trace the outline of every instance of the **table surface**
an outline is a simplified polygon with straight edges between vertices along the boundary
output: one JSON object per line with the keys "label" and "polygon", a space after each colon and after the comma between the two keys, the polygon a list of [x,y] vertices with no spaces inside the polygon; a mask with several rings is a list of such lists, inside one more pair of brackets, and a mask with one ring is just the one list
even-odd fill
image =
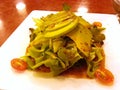
{"label": "table surface", "polygon": [[112,6],[112,0],[0,0],[0,46],[5,42],[8,37],[9,39],[9,37],[25,18],[29,15],[31,11],[36,10],[42,10],[53,11],[57,11],[62,10],[63,4],[66,3],[71,6],[71,10],[76,12],[77,11],[81,12],[96,13],[113,14],[115,14],[115,12]]}

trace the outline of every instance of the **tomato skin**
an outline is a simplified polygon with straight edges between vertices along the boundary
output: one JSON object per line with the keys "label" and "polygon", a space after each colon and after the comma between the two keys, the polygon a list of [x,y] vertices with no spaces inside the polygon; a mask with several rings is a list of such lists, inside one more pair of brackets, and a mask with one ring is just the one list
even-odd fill
{"label": "tomato skin", "polygon": [[93,25],[97,27],[102,27],[102,23],[100,22],[93,22]]}
{"label": "tomato skin", "polygon": [[12,68],[13,68],[18,71],[23,71],[27,69],[27,65],[28,66],[26,62],[19,58],[15,58],[11,60],[11,64]]}
{"label": "tomato skin", "polygon": [[112,85],[114,81],[114,77],[112,73],[108,70],[104,68],[100,69],[100,68],[96,70],[94,75],[95,75],[96,80],[105,85]]}

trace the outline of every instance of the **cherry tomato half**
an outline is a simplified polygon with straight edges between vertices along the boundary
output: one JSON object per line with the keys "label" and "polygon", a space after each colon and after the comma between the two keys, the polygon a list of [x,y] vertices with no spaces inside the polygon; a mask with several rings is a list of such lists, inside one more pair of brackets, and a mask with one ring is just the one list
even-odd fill
{"label": "cherry tomato half", "polygon": [[112,73],[108,70],[104,68],[100,69],[97,69],[95,73],[95,76],[96,80],[97,80],[101,83],[107,85],[112,85],[114,80],[114,77]]}
{"label": "cherry tomato half", "polygon": [[27,63],[21,59],[19,58],[15,58],[11,60],[11,65],[15,70],[19,71],[23,71],[27,69]]}
{"label": "cherry tomato half", "polygon": [[93,22],[93,25],[97,27],[102,27],[102,23],[100,22]]}

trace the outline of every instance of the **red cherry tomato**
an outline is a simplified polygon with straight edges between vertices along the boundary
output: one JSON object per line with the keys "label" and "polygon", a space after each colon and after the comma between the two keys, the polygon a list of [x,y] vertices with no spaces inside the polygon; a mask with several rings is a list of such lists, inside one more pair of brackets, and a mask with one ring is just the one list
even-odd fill
{"label": "red cherry tomato", "polygon": [[100,22],[93,22],[93,25],[97,27],[102,27],[102,23]]}
{"label": "red cherry tomato", "polygon": [[107,85],[112,85],[114,80],[114,76],[113,75],[109,70],[103,68],[101,69],[97,69],[95,73],[95,76],[96,80],[97,80],[101,83]]}
{"label": "red cherry tomato", "polygon": [[23,71],[27,69],[27,63],[21,59],[20,58],[16,58],[11,60],[11,65],[15,70],[19,71]]}

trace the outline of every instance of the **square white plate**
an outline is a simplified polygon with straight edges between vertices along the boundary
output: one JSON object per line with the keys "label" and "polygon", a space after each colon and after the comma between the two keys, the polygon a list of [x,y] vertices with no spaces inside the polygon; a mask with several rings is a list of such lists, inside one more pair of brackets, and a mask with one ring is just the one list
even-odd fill
{"label": "square white plate", "polygon": [[32,72],[26,71],[22,73],[17,73],[13,71],[12,70],[10,64],[11,59],[24,55],[27,44],[28,46],[29,40],[29,29],[30,27],[34,27],[34,23],[32,19],[33,17],[35,18],[39,18],[43,16],[47,15],[51,13],[55,13],[56,12],[46,11],[40,11],[34,10],[36,11],[32,11],[28,16],[14,32],[6,41],[0,48],[0,89],[11,90],[91,90],[89,89],[94,90],[119,90],[120,82],[120,40],[119,42],[120,36],[120,25],[117,20],[117,18],[115,15],[105,14],[87,13],[85,14],[77,12],[76,14],[81,16],[82,15],[84,19],[85,19],[90,22],[98,21],[102,22],[103,26],[107,29],[104,32],[106,36],[105,45],[104,43],[104,48],[106,56],[106,62],[105,64],[107,69],[111,71],[114,75],[115,79],[114,84],[113,86],[105,86],[100,84],[93,79],[92,80],[88,79],[84,79],[66,78],[61,79],[57,78],[47,78],[35,77]]}

